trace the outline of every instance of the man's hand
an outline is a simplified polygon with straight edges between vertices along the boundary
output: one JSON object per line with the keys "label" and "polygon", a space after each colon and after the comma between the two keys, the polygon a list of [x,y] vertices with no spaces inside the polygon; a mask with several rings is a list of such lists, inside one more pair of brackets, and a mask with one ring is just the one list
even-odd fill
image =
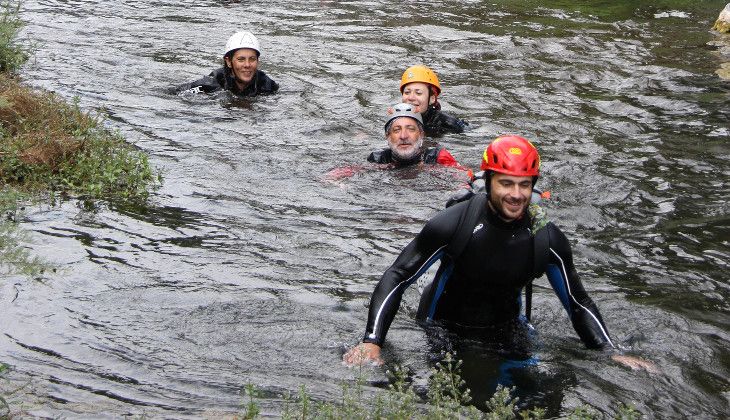
{"label": "man's hand", "polygon": [[634,356],[613,354],[611,357],[613,360],[630,368],[633,370],[645,370],[650,373],[661,373],[657,366],[653,362],[642,359]]}
{"label": "man's hand", "polygon": [[384,363],[383,359],[380,357],[381,347],[372,343],[361,343],[352,348],[343,355],[343,362],[349,366],[362,365],[368,363],[372,363],[379,366]]}

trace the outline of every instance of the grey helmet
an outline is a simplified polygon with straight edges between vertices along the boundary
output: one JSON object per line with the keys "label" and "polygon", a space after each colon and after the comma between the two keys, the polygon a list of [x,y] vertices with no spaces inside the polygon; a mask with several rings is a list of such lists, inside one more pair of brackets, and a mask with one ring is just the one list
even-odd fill
{"label": "grey helmet", "polygon": [[423,128],[423,122],[421,114],[413,111],[413,106],[410,104],[404,103],[400,103],[392,106],[393,112],[388,115],[386,120],[385,127],[385,132],[387,133],[389,129],[392,122],[396,119],[402,117],[408,117],[416,120],[418,124],[421,129]]}

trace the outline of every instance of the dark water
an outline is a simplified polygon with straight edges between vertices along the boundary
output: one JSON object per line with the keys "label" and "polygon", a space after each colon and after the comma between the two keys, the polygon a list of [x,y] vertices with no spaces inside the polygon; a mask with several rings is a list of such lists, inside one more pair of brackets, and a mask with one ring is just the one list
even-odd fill
{"label": "dark water", "polygon": [[[363,161],[369,151],[382,145],[381,120],[385,106],[397,102],[398,81],[404,67],[421,62],[432,66],[442,79],[444,109],[468,120],[476,129],[439,139],[464,165],[477,166],[484,146],[499,133],[514,132],[535,140],[544,157],[542,184],[554,193],[547,212],[572,240],[577,265],[616,342],[661,367],[659,376],[628,370],[581,346],[559,303],[543,279],[538,282],[533,315],[540,334],[539,365],[514,372],[514,381],[527,405],[546,406],[553,417],[586,403],[610,415],[619,402],[632,404],[649,418],[727,417],[730,382],[728,261],[730,257],[729,85],[713,73],[724,59],[706,43],[717,37],[708,31],[725,2],[658,1],[637,6],[632,2],[427,2],[347,1],[293,2],[29,1],[23,1],[24,36],[38,42],[37,51],[23,72],[27,82],[70,98],[77,96],[85,109],[105,109],[111,126],[147,152],[166,180],[145,209],[102,204],[93,211],[71,202],[28,210],[23,226],[34,233],[33,251],[63,267],[41,283],[14,276],[0,283],[0,359],[31,379],[27,408],[31,415],[81,417],[148,415],[155,417],[211,417],[240,410],[242,386],[250,382],[262,389],[264,412],[275,416],[281,395],[305,383],[316,399],[339,400],[339,383],[356,373],[340,365],[342,350],[362,337],[366,313],[364,305],[379,276],[402,248],[459,185],[459,173],[446,169],[365,172],[345,181],[329,182],[323,176],[330,168]],[[234,102],[223,97],[177,97],[166,94],[167,87],[194,79],[217,67],[224,40],[244,24],[259,36],[263,51],[261,67],[283,86],[279,95]],[[428,339],[411,317],[418,292],[412,288],[388,338],[387,360],[409,366],[421,382],[429,370]],[[471,386],[479,398],[491,392],[497,373],[491,360],[478,350],[464,355]],[[373,370],[371,380],[382,381],[383,371]]]}

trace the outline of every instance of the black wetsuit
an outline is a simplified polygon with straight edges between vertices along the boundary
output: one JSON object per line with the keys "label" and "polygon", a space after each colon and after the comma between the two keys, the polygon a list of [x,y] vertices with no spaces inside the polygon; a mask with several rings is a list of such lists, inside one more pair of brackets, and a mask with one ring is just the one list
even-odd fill
{"label": "black wetsuit", "polygon": [[461,133],[468,128],[468,123],[462,120],[440,110],[431,105],[425,112],[421,114],[423,119],[423,124],[426,135],[431,136],[436,136],[445,133]]}
{"label": "black wetsuit", "polygon": [[408,161],[402,161],[392,154],[392,150],[388,148],[371,152],[367,159],[368,162],[380,164],[386,164],[395,163],[401,166],[406,166],[420,162],[423,162],[427,164],[436,164],[440,153],[443,148],[437,146],[427,148],[420,154]]}
{"label": "black wetsuit", "polygon": [[[468,201],[464,201],[442,211],[430,220],[416,237],[402,252],[391,267],[386,270],[372,295],[365,337],[363,341],[382,345],[389,327],[399,306],[404,290],[429,268],[431,264],[443,258],[439,274],[430,287],[435,288],[430,301],[422,299],[418,314],[425,314],[426,318],[441,322],[448,328],[451,324],[455,329],[492,327],[516,321],[521,312],[521,290],[534,276],[532,221],[527,213],[519,220],[508,223],[503,221],[487,206],[482,210],[475,228],[465,248],[452,264],[445,252],[458,228],[460,217],[467,209]],[[590,348],[613,346],[598,309],[586,293],[574,268],[570,247],[566,237],[554,224],[549,222],[541,229],[549,229],[549,262],[543,270],[570,317],[574,328],[585,345]]]}
{"label": "black wetsuit", "polygon": [[265,74],[262,70],[257,70],[252,82],[244,89],[240,90],[235,82],[235,79],[230,69],[224,66],[210,73],[211,74],[193,82],[184,84],[173,88],[174,93],[192,92],[195,93],[202,92],[209,93],[221,90],[227,90],[238,96],[253,96],[263,94],[274,93],[279,89],[279,85]]}

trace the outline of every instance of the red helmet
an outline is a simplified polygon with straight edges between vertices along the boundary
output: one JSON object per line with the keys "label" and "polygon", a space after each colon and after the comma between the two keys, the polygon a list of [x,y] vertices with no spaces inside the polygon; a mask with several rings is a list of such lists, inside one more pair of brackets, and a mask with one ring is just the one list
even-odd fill
{"label": "red helmet", "polygon": [[481,170],[486,171],[492,171],[514,176],[526,176],[539,177],[540,158],[538,151],[532,143],[526,139],[522,137],[511,135],[498,137],[485,149],[481,165]]}

